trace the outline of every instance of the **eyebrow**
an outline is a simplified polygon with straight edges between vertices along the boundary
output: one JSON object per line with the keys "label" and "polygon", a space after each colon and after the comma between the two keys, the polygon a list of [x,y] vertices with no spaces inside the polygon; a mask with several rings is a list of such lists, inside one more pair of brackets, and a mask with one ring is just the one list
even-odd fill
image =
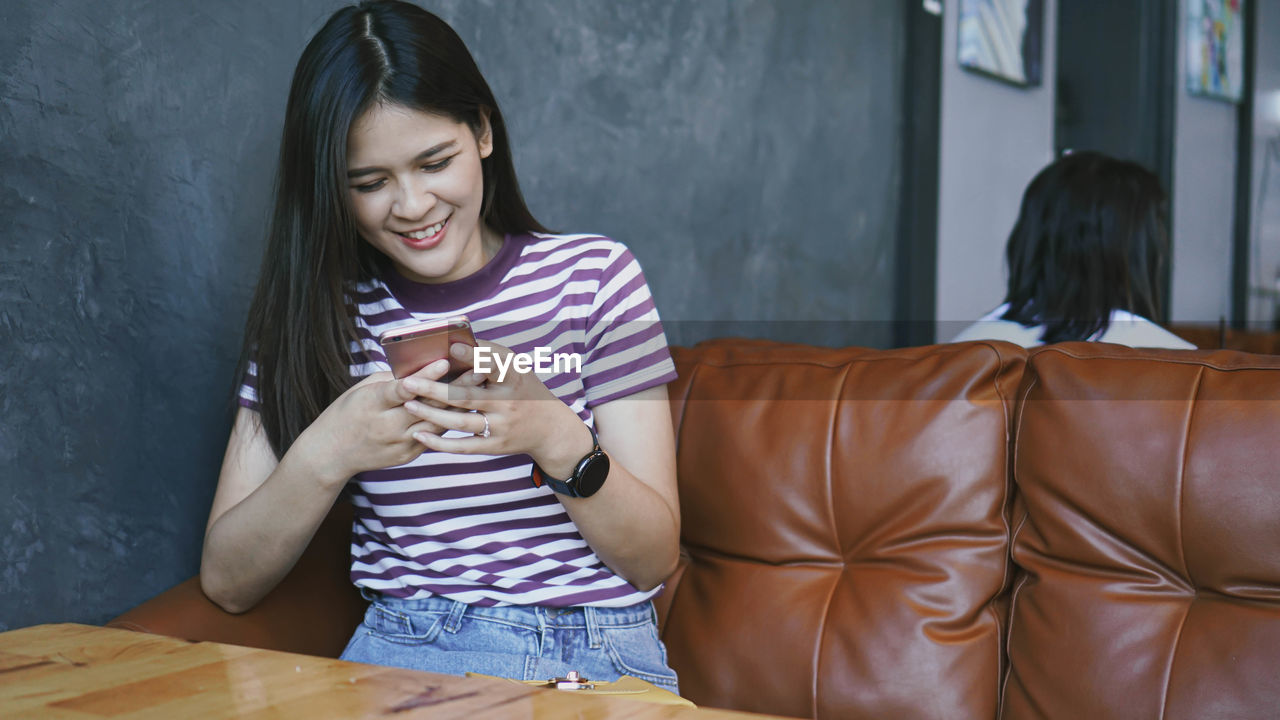
{"label": "eyebrow", "polygon": [[[439,144],[425,150],[417,155],[413,160],[414,163],[420,162],[429,158],[445,150],[450,149],[456,145],[456,140],[451,140]],[[354,178],[372,174],[384,171],[384,168],[376,167],[364,167],[362,168],[349,169],[347,173],[347,178]]]}

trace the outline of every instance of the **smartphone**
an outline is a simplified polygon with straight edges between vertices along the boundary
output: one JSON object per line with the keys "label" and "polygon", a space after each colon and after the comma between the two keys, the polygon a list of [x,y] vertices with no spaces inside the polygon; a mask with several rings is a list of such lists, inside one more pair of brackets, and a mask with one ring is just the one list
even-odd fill
{"label": "smartphone", "polygon": [[476,342],[469,320],[464,316],[426,321],[387,331],[380,336],[379,341],[396,378],[404,378],[417,372],[427,365],[442,358],[449,358],[451,368],[439,381],[448,383],[470,369],[470,365],[451,356],[449,350],[452,344],[460,342],[475,347]]}

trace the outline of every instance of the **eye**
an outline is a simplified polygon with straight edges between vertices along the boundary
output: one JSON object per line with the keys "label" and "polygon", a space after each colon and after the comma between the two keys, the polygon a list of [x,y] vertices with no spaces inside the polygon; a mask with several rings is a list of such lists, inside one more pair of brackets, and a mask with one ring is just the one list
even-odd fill
{"label": "eye", "polygon": [[354,189],[362,193],[371,193],[381,188],[385,183],[385,179],[380,179],[376,181],[362,185],[354,186]]}
{"label": "eye", "polygon": [[449,157],[437,162],[423,165],[422,169],[428,172],[436,172],[442,170],[448,166],[452,160],[452,156]]}

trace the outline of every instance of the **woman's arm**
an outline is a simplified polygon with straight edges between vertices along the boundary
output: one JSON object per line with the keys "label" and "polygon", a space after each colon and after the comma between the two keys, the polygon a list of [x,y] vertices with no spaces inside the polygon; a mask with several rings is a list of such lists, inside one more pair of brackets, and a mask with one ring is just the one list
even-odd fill
{"label": "woman's arm", "polygon": [[[602,488],[590,498],[558,497],[585,539],[604,562],[638,588],[646,591],[662,583],[676,568],[679,552],[680,520],[675,468],[674,438],[666,386],[660,386],[593,407],[599,442],[610,459],[610,472]],[[569,465],[556,468],[558,478],[567,478],[576,464],[591,448],[590,433],[577,433],[583,440],[567,454]]]}
{"label": "woman's arm", "polygon": [[[408,463],[425,449],[412,435],[441,432],[435,425],[419,421],[403,409],[403,402],[413,396],[386,372],[371,375],[338,398],[300,435],[278,463],[255,411],[242,408],[238,413],[224,458],[205,535],[200,574],[202,589],[209,598],[231,613],[243,612],[253,606],[282,580],[301,555],[348,479],[360,471]],[[447,370],[448,362],[439,361],[420,372],[419,377],[437,378]]]}

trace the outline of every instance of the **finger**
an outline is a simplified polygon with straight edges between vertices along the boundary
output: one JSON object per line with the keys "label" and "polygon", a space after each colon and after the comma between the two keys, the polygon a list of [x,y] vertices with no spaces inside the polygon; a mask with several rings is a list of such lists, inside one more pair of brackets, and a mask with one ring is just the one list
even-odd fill
{"label": "finger", "polygon": [[417,434],[428,434],[437,436],[445,432],[445,428],[441,428],[433,423],[425,421],[420,421],[415,423],[408,428],[410,435],[416,438]]}
{"label": "finger", "polygon": [[474,365],[474,354],[475,346],[462,342],[455,342],[450,345],[449,351],[452,358],[458,363],[469,368]]}
{"label": "finger", "polygon": [[491,438],[473,437],[462,437],[446,438],[440,435],[434,435],[427,433],[415,433],[413,438],[432,451],[460,454],[478,454],[491,455],[499,453],[497,446]]}
{"label": "finger", "polygon": [[411,377],[403,379],[400,384],[404,386],[417,399],[438,406],[449,406],[466,409],[475,409],[477,403],[482,396],[483,389],[477,386],[456,384],[445,384],[437,382],[425,381],[421,378]]}
{"label": "finger", "polygon": [[479,373],[472,370],[463,373],[450,383],[451,386],[468,387],[476,387],[481,386],[488,381],[488,375],[484,373]]}
{"label": "finger", "polygon": [[479,413],[432,407],[425,403],[414,400],[405,403],[405,409],[414,417],[432,424],[444,429],[452,429],[473,434],[482,434],[486,425],[486,417]]}
{"label": "finger", "polygon": [[394,383],[389,383],[386,399],[390,405],[398,405],[425,393],[418,391],[419,386],[425,387],[429,386],[446,387],[445,385],[436,381],[448,371],[449,361],[442,358],[431,363],[415,373]]}
{"label": "finger", "polygon": [[418,378],[433,381],[437,381],[449,372],[450,364],[447,358],[442,358],[429,363],[408,377]]}

